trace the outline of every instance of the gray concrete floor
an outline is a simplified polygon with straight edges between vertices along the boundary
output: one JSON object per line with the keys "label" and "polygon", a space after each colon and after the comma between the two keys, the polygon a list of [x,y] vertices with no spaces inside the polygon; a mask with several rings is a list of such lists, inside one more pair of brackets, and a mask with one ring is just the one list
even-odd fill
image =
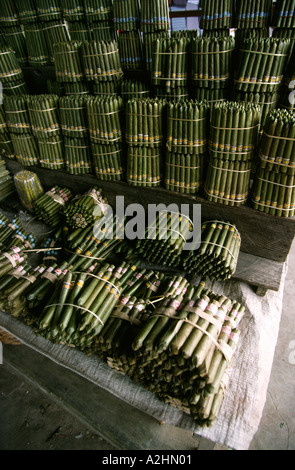
{"label": "gray concrete floor", "polygon": [[[92,423],[86,412],[82,415],[76,412],[74,404],[71,408],[65,401],[60,401],[53,392],[35,379],[33,373],[22,373],[20,365],[17,361],[17,355],[23,346],[4,346],[4,360],[0,368],[0,450],[113,450],[117,448],[107,434],[99,432]],[[294,310],[295,278],[295,241],[290,252],[287,277],[285,285],[284,302],[280,329],[266,401],[260,426],[250,446],[250,450],[295,450],[295,412],[294,407],[295,385],[295,333]],[[167,449],[173,433],[179,449],[207,449],[224,450],[224,447],[207,442],[194,440],[192,437],[164,426],[159,435],[161,449]],[[75,376],[70,383],[71,388],[67,389],[64,381],[59,383],[61,395],[65,397],[82,392]],[[149,422],[151,434],[157,436],[159,426]],[[54,366],[61,377],[66,378],[67,372],[56,364]],[[9,349],[12,362],[5,362],[5,347],[7,354]],[[44,363],[43,369],[52,366]],[[135,414],[134,421],[141,419]],[[93,385],[91,390],[86,393],[93,393]],[[103,419],[101,410],[99,418]],[[165,434],[169,437],[166,441]]]}

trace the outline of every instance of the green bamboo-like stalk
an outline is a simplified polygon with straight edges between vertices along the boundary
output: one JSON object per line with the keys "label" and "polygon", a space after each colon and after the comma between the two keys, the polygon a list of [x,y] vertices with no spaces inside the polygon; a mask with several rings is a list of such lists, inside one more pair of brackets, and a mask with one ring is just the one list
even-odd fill
{"label": "green bamboo-like stalk", "polygon": [[140,5],[138,0],[132,1],[134,0],[113,0],[113,17],[114,25],[118,31],[131,31],[139,29],[140,17]]}
{"label": "green bamboo-like stalk", "polygon": [[81,42],[77,41],[64,41],[53,44],[53,50],[54,62],[56,77],[57,81],[62,82],[80,82],[85,79],[82,65],[81,56]]}
{"label": "green bamboo-like stalk", "polygon": [[255,103],[261,106],[261,116],[260,129],[263,128],[266,118],[270,111],[271,111],[277,107],[281,95],[277,92],[262,93],[256,92],[257,93],[249,92],[240,92],[236,91],[234,94],[236,101]]}
{"label": "green bamboo-like stalk", "polygon": [[119,50],[117,41],[113,40],[113,41],[84,41],[81,46],[82,62],[85,75],[87,81],[95,81],[93,82],[119,80],[123,77],[123,72],[121,67]]}
{"label": "green bamboo-like stalk", "polygon": [[202,0],[202,15],[200,21],[200,28],[204,30],[208,30],[226,28],[231,28],[233,23],[233,14],[234,4],[233,0],[216,0],[218,1],[210,0]]}
{"label": "green bamboo-like stalk", "polygon": [[37,175],[30,171],[26,170],[22,170],[14,175],[14,181],[17,193],[22,205],[28,209],[33,211],[35,201],[44,193],[41,183]]}
{"label": "green bamboo-like stalk", "polygon": [[125,165],[124,164],[124,155],[123,148],[121,143],[107,144],[103,144],[92,142],[91,145],[91,153],[93,164],[94,171],[98,179],[105,180],[122,180],[124,172]]}
{"label": "green bamboo-like stalk", "polygon": [[[183,267],[187,274],[198,273],[199,276],[211,278],[216,280],[225,279],[229,279],[235,272],[238,260],[241,242],[241,237],[235,225],[222,221],[215,221],[202,223],[201,236],[201,246],[195,250],[186,251],[183,256]],[[196,240],[198,243],[200,240]]]}
{"label": "green bamboo-like stalk", "polygon": [[231,36],[219,36],[218,38],[206,37],[194,38],[191,42],[190,52],[191,58],[191,77],[193,85],[199,88],[206,88],[215,89],[227,87],[229,80],[232,75],[232,70],[233,54],[235,46],[235,39]]}
{"label": "green bamboo-like stalk", "polygon": [[282,28],[294,28],[295,24],[294,15],[294,9],[295,7],[294,0],[278,0],[280,1],[276,2],[274,14],[273,18],[274,20],[274,26]]}
{"label": "green bamboo-like stalk", "polygon": [[169,30],[169,6],[167,0],[159,0],[152,2],[148,0],[141,0],[140,21],[140,27],[141,31],[146,32],[150,32],[162,30]]}

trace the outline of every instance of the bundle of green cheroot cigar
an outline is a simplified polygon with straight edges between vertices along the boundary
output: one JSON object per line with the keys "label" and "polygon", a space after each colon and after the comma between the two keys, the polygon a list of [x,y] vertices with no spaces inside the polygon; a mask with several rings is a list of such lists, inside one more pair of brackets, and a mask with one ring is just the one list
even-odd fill
{"label": "bundle of green cheroot cigar", "polygon": [[145,63],[146,69],[150,71],[152,70],[153,64],[153,42],[157,39],[169,39],[170,35],[168,30],[160,30],[158,31],[144,32],[142,37],[143,43],[143,52]]}
{"label": "bundle of green cheroot cigar", "polygon": [[161,147],[164,141],[164,121],[166,108],[166,104],[165,100],[154,98],[135,98],[128,101],[125,108],[126,122],[125,140],[128,145],[133,146]]}
{"label": "bundle of green cheroot cigar", "polygon": [[121,66],[123,71],[128,70],[139,70],[143,69],[143,60],[142,39],[140,31],[136,30],[134,31],[119,31],[118,42]]}
{"label": "bundle of green cheroot cigar", "polygon": [[186,38],[170,38],[157,39],[153,42],[152,53],[152,84],[156,86],[159,85],[167,90],[180,86],[186,86],[188,81],[188,56],[190,40]]}
{"label": "bundle of green cheroot cigar", "polygon": [[132,343],[132,347],[135,352],[133,360],[132,378],[136,381],[142,383],[151,391],[170,404],[192,415],[198,424],[204,426],[209,426],[213,424],[220,410],[228,383],[234,360],[234,354],[239,340],[240,332],[237,328],[246,308],[236,301],[202,288],[202,284],[196,288],[192,286],[183,278],[177,278],[170,282],[170,286],[154,311],[139,330]]}
{"label": "bundle of green cheroot cigar", "polygon": [[193,230],[193,224],[189,217],[176,211],[164,210],[166,211],[159,211],[144,232],[138,239],[136,245],[136,256],[143,258],[150,263],[176,268],[180,266],[184,247],[187,242],[191,237],[191,233]]}
{"label": "bundle of green cheroot cigar", "polygon": [[104,144],[93,142],[91,142],[91,155],[93,164],[93,168],[96,175],[98,179],[103,180],[122,180],[124,172],[125,166],[125,161],[122,143],[116,143]]}
{"label": "bundle of green cheroot cigar", "polygon": [[233,20],[233,16],[234,4],[233,0],[202,0],[202,14],[200,22],[200,28],[206,30],[212,30],[230,28],[232,27]]}
{"label": "bundle of green cheroot cigar", "polygon": [[127,150],[127,164],[126,177],[128,183],[134,186],[143,186],[154,187],[159,186],[162,180],[162,150],[160,147],[152,148],[145,146],[129,146]]}
{"label": "bundle of green cheroot cigar", "polygon": [[218,37],[200,37],[192,39],[190,48],[191,62],[191,76],[192,84],[199,88],[209,88],[213,89],[224,88],[228,85],[229,80],[232,74],[232,59],[235,46],[235,39],[231,36],[222,36]]}
{"label": "bundle of green cheroot cigar", "polygon": [[166,189],[187,194],[194,194],[200,191],[203,186],[206,173],[207,163],[207,155],[191,155],[186,153],[184,154],[167,151],[165,155],[165,176],[164,180]]}
{"label": "bundle of green cheroot cigar", "polygon": [[56,78],[57,82],[82,82],[85,78],[81,58],[81,42],[77,41],[62,41],[54,44],[54,48],[53,52],[54,56],[54,62]]}
{"label": "bundle of green cheroot cigar", "polygon": [[266,38],[249,38],[242,41],[238,54],[239,60],[236,70],[234,80],[234,85],[236,90],[252,92],[256,91],[263,92],[271,92],[276,91],[281,83],[285,66],[289,55],[290,47],[290,40],[271,37]]}
{"label": "bundle of green cheroot cigar", "polygon": [[156,0],[152,2],[149,0],[141,0],[140,5],[140,30],[144,32],[150,32],[164,30],[169,30],[169,7],[168,0]]}
{"label": "bundle of green cheroot cigar", "polygon": [[294,0],[279,0],[276,2],[274,15],[273,20],[274,18],[274,26],[282,28],[294,28],[295,25],[294,10],[295,7]]}
{"label": "bundle of green cheroot cigar", "polygon": [[15,186],[12,178],[9,172],[6,167],[5,162],[0,156],[0,201],[1,201],[5,199],[9,196],[15,193]]}
{"label": "bundle of green cheroot cigar", "polygon": [[20,62],[17,58],[15,53],[10,47],[5,47],[0,49],[0,65],[1,67],[0,78],[2,85],[3,93],[9,95],[17,95],[27,93],[27,87],[25,82],[23,73]]}
{"label": "bundle of green cheroot cigar", "polygon": [[94,187],[81,196],[77,196],[73,199],[70,202],[65,208],[64,213],[65,211],[66,221],[72,228],[85,228],[89,225],[91,225],[97,220],[103,216],[107,209],[107,200],[102,195],[102,190]]}
{"label": "bundle of green cheroot cigar", "polygon": [[36,201],[34,205],[34,210],[39,220],[42,220],[50,226],[55,227],[63,221],[63,210],[65,206],[69,203],[72,197],[71,191],[66,188],[62,188],[58,186],[54,186],[40,197]]}
{"label": "bundle of green cheroot cigar", "polygon": [[123,99],[119,96],[98,96],[87,96],[86,101],[87,113],[89,129],[89,133],[91,142],[95,142],[103,144],[109,144],[117,142],[121,142],[123,137],[121,117],[123,109]]}
{"label": "bundle of green cheroot cigar", "polygon": [[236,19],[236,24],[237,28],[246,28],[244,29],[253,28],[264,28],[269,26],[271,21],[272,13],[272,8],[273,4],[272,0],[258,0],[252,1],[242,0],[237,2],[235,15]]}
{"label": "bundle of green cheroot cigar", "polygon": [[27,170],[23,170],[18,172],[14,176],[14,182],[17,193],[20,201],[23,206],[29,210],[33,211],[35,202],[43,195],[44,191],[41,184],[39,178],[36,173]]}
{"label": "bundle of green cheroot cigar", "polygon": [[8,46],[10,48],[14,51],[17,58],[21,66],[21,67],[25,67],[28,63],[28,56],[26,46],[26,40],[23,31],[22,26],[18,24],[9,26],[2,27],[2,22],[1,27],[3,38]]}
{"label": "bundle of green cheroot cigar", "polygon": [[138,0],[113,0],[113,18],[114,24],[117,30],[122,31],[131,31],[138,30],[139,26],[140,18],[140,6]]}
{"label": "bundle of green cheroot cigar", "polygon": [[202,223],[201,231],[201,237],[195,240],[195,249],[191,249],[183,253],[183,267],[187,274],[194,275],[199,275],[205,278],[217,280],[229,279],[235,273],[239,255],[241,243],[241,237],[236,226],[228,222],[215,220]]}
{"label": "bundle of green cheroot cigar", "polygon": [[103,81],[113,81],[120,80],[123,75],[120,59],[119,50],[117,41],[113,40],[111,41],[88,41],[82,42],[81,49],[83,70],[87,81],[92,81],[96,82]]}
{"label": "bundle of green cheroot cigar", "polygon": [[249,190],[252,162],[258,139],[258,131],[261,119],[261,110],[259,105],[248,103],[242,103],[225,101],[214,105],[211,115],[209,146],[209,163],[204,188],[204,193],[206,198],[211,201],[233,206],[237,206],[243,204],[247,201]]}
{"label": "bundle of green cheroot cigar", "polygon": [[8,158],[14,158],[14,151],[11,139],[6,120],[7,120],[5,113],[4,106],[0,104],[0,154]]}
{"label": "bundle of green cheroot cigar", "polygon": [[284,109],[276,109],[268,114],[263,130],[263,133],[259,148],[259,154],[260,160],[257,168],[251,193],[252,201],[252,206],[257,210],[278,216],[289,217],[294,216],[295,210],[295,183],[294,179],[295,171],[295,117],[293,113]]}

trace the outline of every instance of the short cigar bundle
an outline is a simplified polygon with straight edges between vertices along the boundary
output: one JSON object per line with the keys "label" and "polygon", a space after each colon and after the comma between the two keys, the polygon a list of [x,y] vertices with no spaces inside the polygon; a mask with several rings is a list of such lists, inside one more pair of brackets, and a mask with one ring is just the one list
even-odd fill
{"label": "short cigar bundle", "polygon": [[242,42],[238,51],[239,63],[238,61],[234,79],[234,85],[236,90],[251,92],[272,92],[277,91],[279,85],[281,84],[285,65],[289,55],[290,47],[290,40],[271,37],[266,38],[253,38],[246,39]]}
{"label": "short cigar bundle", "polygon": [[58,186],[53,186],[50,190],[46,192],[39,198],[35,201],[34,206],[34,210],[38,219],[43,221],[51,227],[55,227],[63,221],[63,212],[64,208],[70,201],[72,197],[72,193],[67,188],[63,188]]}
{"label": "short cigar bundle", "polygon": [[164,141],[164,123],[166,108],[166,104],[165,100],[154,98],[135,98],[128,101],[125,108],[126,122],[126,128],[125,139],[127,144],[131,146],[138,146],[159,147],[163,145]]}
{"label": "short cigar bundle", "polygon": [[235,47],[235,39],[231,36],[222,36],[218,37],[200,37],[192,39],[190,48],[191,62],[191,79],[193,86],[200,88],[206,88],[215,89],[227,87],[232,74],[232,60]]}
{"label": "short cigar bundle", "polygon": [[114,181],[123,179],[125,164],[124,152],[123,148],[122,143],[117,143],[103,144],[92,142],[91,145],[91,152],[93,167],[96,177],[100,180],[107,180]]}
{"label": "short cigar bundle", "polygon": [[237,2],[235,15],[236,21],[236,27],[239,28],[249,29],[256,28],[264,28],[269,26],[271,21],[272,13],[272,8],[273,4],[272,0],[258,0],[258,2],[253,0],[242,0]]}
{"label": "short cigar bundle", "polygon": [[86,104],[89,129],[89,134],[91,142],[105,144],[109,144],[122,142],[123,138],[122,119],[123,105],[123,101],[120,96],[108,95],[96,95],[95,97],[91,96],[87,97]]}
{"label": "short cigar bundle", "polygon": [[163,38],[164,39],[157,39],[153,42],[152,51],[152,76],[151,74],[152,85],[156,86],[160,86],[164,89],[169,90],[181,86],[186,86],[188,82],[188,57],[190,41],[186,38],[171,38],[167,39]]}
{"label": "short cigar bundle", "polygon": [[162,149],[159,147],[135,146],[128,146],[127,153],[127,166],[126,175],[127,181],[130,185],[142,187],[142,186],[155,187],[159,186],[162,180]]}
{"label": "short cigar bundle", "polygon": [[54,62],[56,77],[57,82],[80,82],[85,79],[84,72],[81,60],[81,42],[72,40],[73,41],[63,41],[55,43],[53,47]]}
{"label": "short cigar bundle", "polygon": [[84,41],[81,46],[82,62],[84,73],[87,81],[93,82],[106,81],[120,80],[123,75],[120,59],[118,44],[116,40],[108,41],[94,41]]}
{"label": "short cigar bundle", "polygon": [[167,151],[165,155],[165,179],[164,177],[165,188],[174,191],[186,194],[195,194],[201,191],[205,178],[207,166],[207,155],[184,154]]}
{"label": "short cigar bundle", "polygon": [[209,146],[209,163],[204,186],[204,194],[206,198],[211,201],[233,206],[238,206],[246,203],[248,197],[253,156],[257,145],[258,133],[261,117],[260,106],[255,104],[232,102],[224,101],[226,102],[217,103],[212,110],[211,116]]}
{"label": "short cigar bundle", "polygon": [[183,268],[188,275],[198,275],[204,278],[208,278],[214,280],[220,280],[229,279],[235,273],[239,255],[241,242],[241,237],[237,227],[229,222],[215,220],[202,223],[201,231],[201,238],[195,240],[196,248],[185,252],[183,256]]}
{"label": "short cigar bundle", "polygon": [[295,184],[294,180],[295,170],[295,118],[293,113],[284,109],[276,109],[269,113],[265,123],[259,149],[259,154],[260,160],[257,168],[251,193],[252,205],[254,209],[273,215],[285,217],[290,217],[294,216],[295,210]]}
{"label": "short cigar bundle", "polygon": [[189,217],[179,212],[175,212],[167,210],[158,212],[146,228],[145,231],[137,241],[136,246],[136,252],[138,256],[143,258],[148,262],[176,268],[181,265],[183,250],[187,242],[191,237],[191,233],[193,229],[193,225]]}
{"label": "short cigar bundle", "polygon": [[166,145],[169,151],[172,152],[186,154],[202,154],[206,153],[208,118],[209,105],[205,102],[200,102],[193,100],[183,100],[176,102],[167,102],[167,138]]}
{"label": "short cigar bundle", "polygon": [[67,224],[74,229],[82,228],[86,228],[87,226],[92,225],[103,216],[107,209],[107,203],[106,199],[102,197],[102,191],[97,188],[92,188],[87,192],[79,197],[79,195],[70,201],[70,202],[64,209]]}

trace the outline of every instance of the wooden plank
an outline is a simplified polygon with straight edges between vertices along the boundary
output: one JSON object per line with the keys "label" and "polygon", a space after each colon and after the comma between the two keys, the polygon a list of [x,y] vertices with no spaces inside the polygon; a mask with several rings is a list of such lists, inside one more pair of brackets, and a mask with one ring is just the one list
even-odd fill
{"label": "wooden plank", "polygon": [[[261,289],[279,291],[283,271],[284,263],[269,260],[241,252],[239,257],[236,271],[232,278],[249,283],[251,285]],[[255,290],[257,294],[259,291]]]}
{"label": "wooden plank", "polygon": [[[114,182],[98,180],[94,175],[71,175],[63,170],[49,170],[35,166],[29,169],[37,173],[45,189],[55,184],[67,187],[75,193],[84,192],[92,186],[96,186],[102,189],[111,206],[115,207],[116,196],[120,195],[124,196],[125,206],[135,202],[142,204],[146,209],[149,204],[177,204],[180,208],[180,204],[189,204],[190,208],[195,204],[201,204],[202,220],[210,220],[215,219],[228,221],[235,224],[241,234],[242,241],[241,252],[278,262],[284,262],[288,255],[295,233],[295,217],[290,218],[278,217],[256,211],[249,206],[233,207],[210,202],[199,196],[189,196],[167,190],[163,188],[139,188],[131,186],[124,182]],[[8,168],[14,174],[23,168],[15,161],[6,159]]]}

